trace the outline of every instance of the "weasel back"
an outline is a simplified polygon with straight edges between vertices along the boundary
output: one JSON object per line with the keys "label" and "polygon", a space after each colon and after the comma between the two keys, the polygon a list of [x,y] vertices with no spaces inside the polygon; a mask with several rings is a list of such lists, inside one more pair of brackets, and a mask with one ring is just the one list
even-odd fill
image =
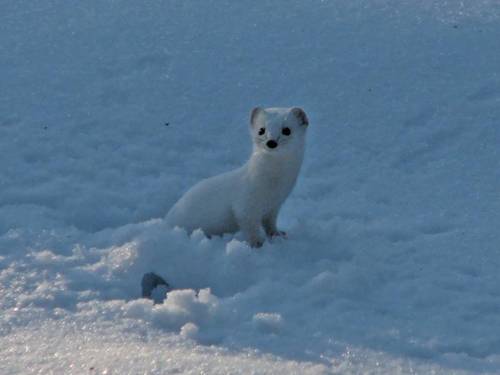
{"label": "weasel back", "polygon": [[170,210],[166,218],[168,223],[172,226],[178,226],[184,228],[190,233],[197,229],[201,229],[207,235],[221,235],[225,233],[234,233],[238,231],[238,225],[232,211],[232,203],[234,196],[238,190],[238,181],[239,169],[202,180],[187,191],[175,205]]}

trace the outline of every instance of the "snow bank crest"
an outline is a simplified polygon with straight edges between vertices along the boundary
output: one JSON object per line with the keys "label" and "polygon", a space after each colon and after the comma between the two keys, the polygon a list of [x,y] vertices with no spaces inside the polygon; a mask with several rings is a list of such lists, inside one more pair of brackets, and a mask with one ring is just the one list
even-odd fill
{"label": "snow bank crest", "polygon": [[175,290],[168,293],[168,298],[161,304],[154,304],[150,299],[142,299],[136,300],[126,303],[123,307],[124,316],[153,322],[156,326],[170,331],[183,332],[193,338],[195,332],[199,331],[198,327],[202,327],[214,321],[219,312],[219,299],[211,293],[210,288],[199,290],[198,294],[194,289]]}

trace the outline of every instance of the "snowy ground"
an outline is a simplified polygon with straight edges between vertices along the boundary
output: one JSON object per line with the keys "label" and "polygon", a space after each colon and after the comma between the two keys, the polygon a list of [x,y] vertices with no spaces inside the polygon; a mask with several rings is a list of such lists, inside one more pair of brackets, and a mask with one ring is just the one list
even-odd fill
{"label": "snowy ground", "polygon": [[[381,0],[238,2],[32,1],[2,1],[0,30],[0,373],[124,374],[129,373],[285,374],[434,373],[474,374],[500,373],[500,2],[493,0],[441,1]],[[280,223],[290,236],[254,251],[234,237],[210,240],[167,228],[162,218],[177,198],[195,181],[239,166],[249,154],[248,111],[254,106],[303,106],[311,120],[306,158],[299,183],[281,212]],[[177,289],[160,305],[140,298],[140,278],[151,270],[163,276]]]}

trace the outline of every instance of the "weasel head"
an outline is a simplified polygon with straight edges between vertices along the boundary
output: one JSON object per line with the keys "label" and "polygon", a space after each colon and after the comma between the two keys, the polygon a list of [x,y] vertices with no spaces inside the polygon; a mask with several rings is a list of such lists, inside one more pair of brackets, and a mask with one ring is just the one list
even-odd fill
{"label": "weasel head", "polygon": [[287,108],[265,108],[257,107],[252,110],[250,118],[250,125],[251,133],[254,145],[254,151],[279,154],[289,152],[295,152],[303,149],[305,138],[306,130],[309,124],[308,118],[303,110],[297,107]]}

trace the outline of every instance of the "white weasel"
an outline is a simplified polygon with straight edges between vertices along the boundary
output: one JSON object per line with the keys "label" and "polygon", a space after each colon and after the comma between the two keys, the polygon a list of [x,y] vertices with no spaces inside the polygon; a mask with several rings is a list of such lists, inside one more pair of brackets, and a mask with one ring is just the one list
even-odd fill
{"label": "white weasel", "polygon": [[168,213],[165,220],[172,226],[179,226],[190,232],[199,228],[208,236],[241,231],[250,245],[254,247],[261,247],[265,237],[261,234],[263,228],[267,236],[285,236],[284,232],[278,230],[276,224],[280,207],[294,187],[303,160],[306,130],[309,122],[305,112],[299,108],[264,108],[257,107],[252,110],[250,118],[250,127],[253,144],[253,151],[249,160],[241,168],[200,181],[184,194]]}

